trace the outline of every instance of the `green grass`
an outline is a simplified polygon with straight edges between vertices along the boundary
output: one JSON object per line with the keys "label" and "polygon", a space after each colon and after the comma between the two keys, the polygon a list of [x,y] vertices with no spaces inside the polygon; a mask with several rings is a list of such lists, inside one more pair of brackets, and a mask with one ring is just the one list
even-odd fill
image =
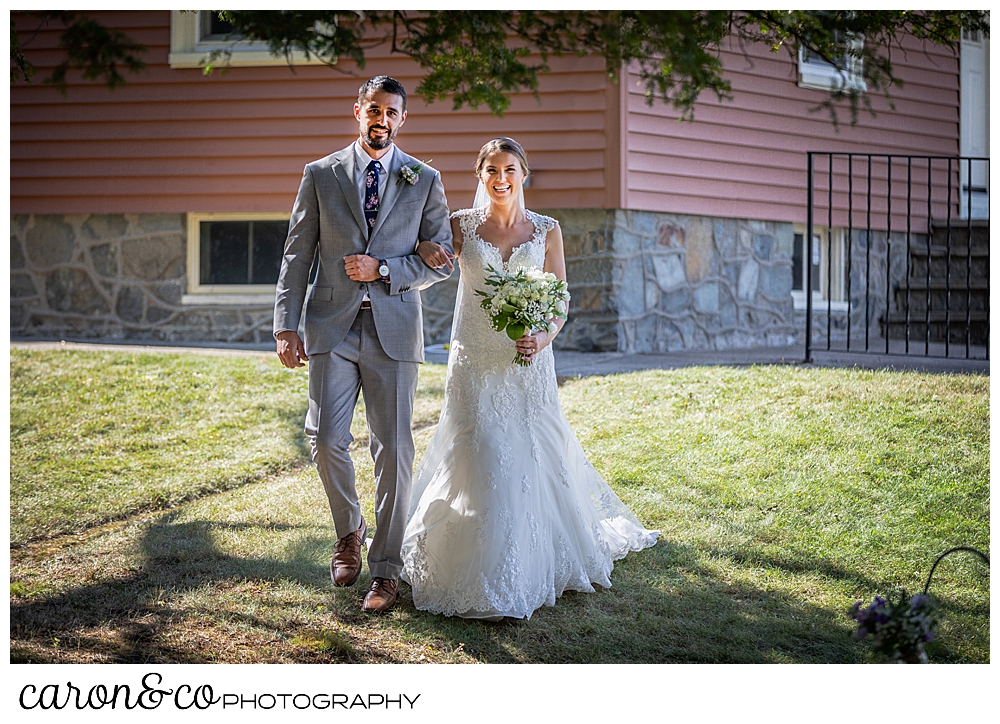
{"label": "green grass", "polygon": [[[43,352],[11,349],[11,500],[11,544],[16,545],[57,535],[82,532],[92,526],[257,481],[277,472],[306,464],[310,451],[302,430],[306,410],[307,378],[304,369],[293,372],[282,368],[274,355],[223,357],[160,353],[134,354],[65,351]],[[436,384],[429,380],[416,403],[415,424],[434,424],[443,394],[443,374]],[[367,437],[361,401],[351,430],[362,443]]]}
{"label": "green grass", "polygon": [[[934,555],[953,545],[968,544],[989,550],[989,378],[981,376],[939,376],[887,372],[761,367],[736,369],[698,368],[587,380],[563,387],[562,400],[582,442],[595,464],[642,518],[655,521],[663,531],[666,580],[705,594],[740,624],[728,633],[747,636],[736,659],[811,660],[823,634],[843,629],[845,606],[891,587],[920,590]],[[974,560],[954,557],[940,567],[933,588],[949,605],[940,646],[932,647],[939,660],[988,660],[988,595],[985,572]],[[687,618],[692,628],[700,623],[704,601],[671,601],[670,621]],[[820,659],[852,660],[835,646],[820,654]],[[648,588],[639,607],[655,606],[657,596]],[[779,641],[764,633],[777,626],[786,631]]]}
{"label": "green grass", "polygon": [[[359,611],[368,571],[352,589],[333,589],[326,571],[335,536],[315,469],[302,463],[305,375],[288,374],[269,359],[12,351],[12,522],[34,516],[46,520],[46,531],[78,530],[114,516],[125,519],[78,536],[47,540],[25,533],[11,561],[11,660],[47,662],[786,662],[859,662],[873,660],[868,647],[854,640],[848,605],[896,587],[919,590],[935,554],[955,544],[989,548],[989,377],[789,368],[692,368],[570,380],[559,390],[562,404],[592,462],[646,525],[661,529],[660,544],[616,563],[612,588],[593,594],[569,593],[525,622],[491,624],[439,617],[414,610],[406,585],[394,612],[376,619]],[[955,555],[939,567],[932,590],[942,602],[940,638],[928,648],[932,662],[989,662],[989,574],[973,559]],[[429,441],[442,396],[444,366],[422,366],[415,426],[418,457]],[[195,498],[171,510],[137,516],[145,487],[134,480],[154,478],[178,499]],[[79,496],[67,523],[60,498],[79,470],[102,467],[108,483]],[[184,439],[219,463],[197,486],[185,488],[191,460],[174,449]],[[362,438],[353,451],[364,515],[372,520],[372,465]],[[147,455],[134,474],[116,476],[102,458],[133,445]],[[212,438],[188,430],[224,412],[237,432]],[[92,387],[121,391],[117,405],[82,404],[87,373]],[[107,510],[113,499],[134,499],[115,516],[95,515],[84,525],[76,511]],[[62,427],[80,432],[59,437],[45,412],[59,408]],[[26,507],[13,480],[36,481]],[[144,438],[162,427],[172,434],[148,449]],[[355,435],[363,436],[363,406],[359,406]],[[163,385],[141,384],[156,369]],[[57,448],[76,460],[54,464]],[[193,392],[194,373],[211,381]]]}

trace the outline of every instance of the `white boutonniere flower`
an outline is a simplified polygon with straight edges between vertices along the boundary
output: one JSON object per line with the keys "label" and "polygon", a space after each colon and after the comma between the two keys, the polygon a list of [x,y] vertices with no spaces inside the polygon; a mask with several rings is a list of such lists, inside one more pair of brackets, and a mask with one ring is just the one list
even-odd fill
{"label": "white boutonniere flower", "polygon": [[399,172],[399,177],[395,185],[399,185],[405,181],[412,186],[418,181],[420,173],[426,165],[430,163],[433,159],[431,159],[426,162],[421,162],[408,166],[402,166]]}

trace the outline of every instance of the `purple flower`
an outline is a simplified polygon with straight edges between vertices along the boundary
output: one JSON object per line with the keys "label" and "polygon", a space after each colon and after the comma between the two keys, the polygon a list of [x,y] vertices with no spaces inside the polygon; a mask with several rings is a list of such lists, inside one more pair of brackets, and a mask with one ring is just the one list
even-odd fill
{"label": "purple flower", "polygon": [[924,643],[934,640],[934,629],[937,625],[935,614],[935,604],[929,596],[921,594],[910,596],[903,590],[897,599],[877,595],[867,607],[863,607],[861,602],[854,603],[849,609],[851,617],[859,623],[855,638],[861,640],[871,635],[876,650],[893,660],[916,661],[927,662],[923,647]]}
{"label": "purple flower", "polygon": [[929,596],[922,594],[916,594],[911,598],[910,605],[911,609],[915,610],[926,607],[930,602]]}

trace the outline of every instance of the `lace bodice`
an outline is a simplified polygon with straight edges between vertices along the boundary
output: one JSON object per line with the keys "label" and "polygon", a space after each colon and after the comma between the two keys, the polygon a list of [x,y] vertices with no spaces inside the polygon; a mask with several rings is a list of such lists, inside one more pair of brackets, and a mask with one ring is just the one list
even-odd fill
{"label": "lace bodice", "polygon": [[[480,307],[481,298],[475,291],[488,289],[485,280],[489,266],[499,270],[510,271],[522,268],[544,268],[547,233],[555,226],[555,219],[526,210],[527,216],[534,226],[534,233],[531,238],[514,248],[509,259],[504,263],[499,249],[482,239],[476,231],[486,219],[485,208],[473,208],[455,212],[452,216],[458,219],[463,238],[459,264],[461,281],[453,326],[452,347],[458,350],[457,361],[461,364],[471,364],[484,370],[496,370],[509,365],[514,355],[514,342],[504,333],[499,333],[492,328],[487,312]],[[538,365],[545,357],[551,362],[551,348],[546,347],[530,367],[522,369],[542,368]]]}
{"label": "lace bodice", "polygon": [[[465,260],[471,265],[474,258],[476,270],[480,273],[480,283],[485,276],[487,266],[491,265],[496,269],[511,270],[522,268],[543,268],[545,259],[545,240],[548,233],[555,225],[555,219],[526,210],[526,214],[534,226],[534,233],[531,239],[514,248],[509,259],[504,263],[499,249],[481,238],[478,233],[478,228],[486,221],[486,208],[471,208],[458,211],[452,214],[452,218],[457,218],[463,233],[463,243],[460,264]],[[463,279],[466,273],[466,265],[462,265]],[[466,255],[467,248],[470,253]]]}

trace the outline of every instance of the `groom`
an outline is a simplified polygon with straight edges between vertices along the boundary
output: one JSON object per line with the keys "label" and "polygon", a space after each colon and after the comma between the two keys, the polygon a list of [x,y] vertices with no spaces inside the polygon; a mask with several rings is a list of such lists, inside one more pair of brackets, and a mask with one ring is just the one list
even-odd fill
{"label": "groom", "polygon": [[[408,508],[414,451],[410,427],[419,364],[424,360],[420,290],[449,276],[448,269],[430,269],[414,251],[417,240],[432,240],[452,250],[449,210],[439,173],[394,146],[393,140],[406,118],[406,91],[396,79],[378,75],[361,86],[354,110],[361,134],[349,147],[306,165],[291,216],[277,288],[274,321],[277,355],[287,368],[309,366],[309,407],[304,427],[330,506],[338,539],[331,563],[331,577],[335,586],[351,586],[361,573],[361,549],[368,531],[358,503],[353,465],[348,450],[351,422],[360,389],[364,395],[376,483],[375,534],[367,555],[372,582],[363,604],[364,611],[383,612],[395,605],[402,563],[400,551]],[[296,333],[315,256],[317,273],[305,311],[305,344]]]}

